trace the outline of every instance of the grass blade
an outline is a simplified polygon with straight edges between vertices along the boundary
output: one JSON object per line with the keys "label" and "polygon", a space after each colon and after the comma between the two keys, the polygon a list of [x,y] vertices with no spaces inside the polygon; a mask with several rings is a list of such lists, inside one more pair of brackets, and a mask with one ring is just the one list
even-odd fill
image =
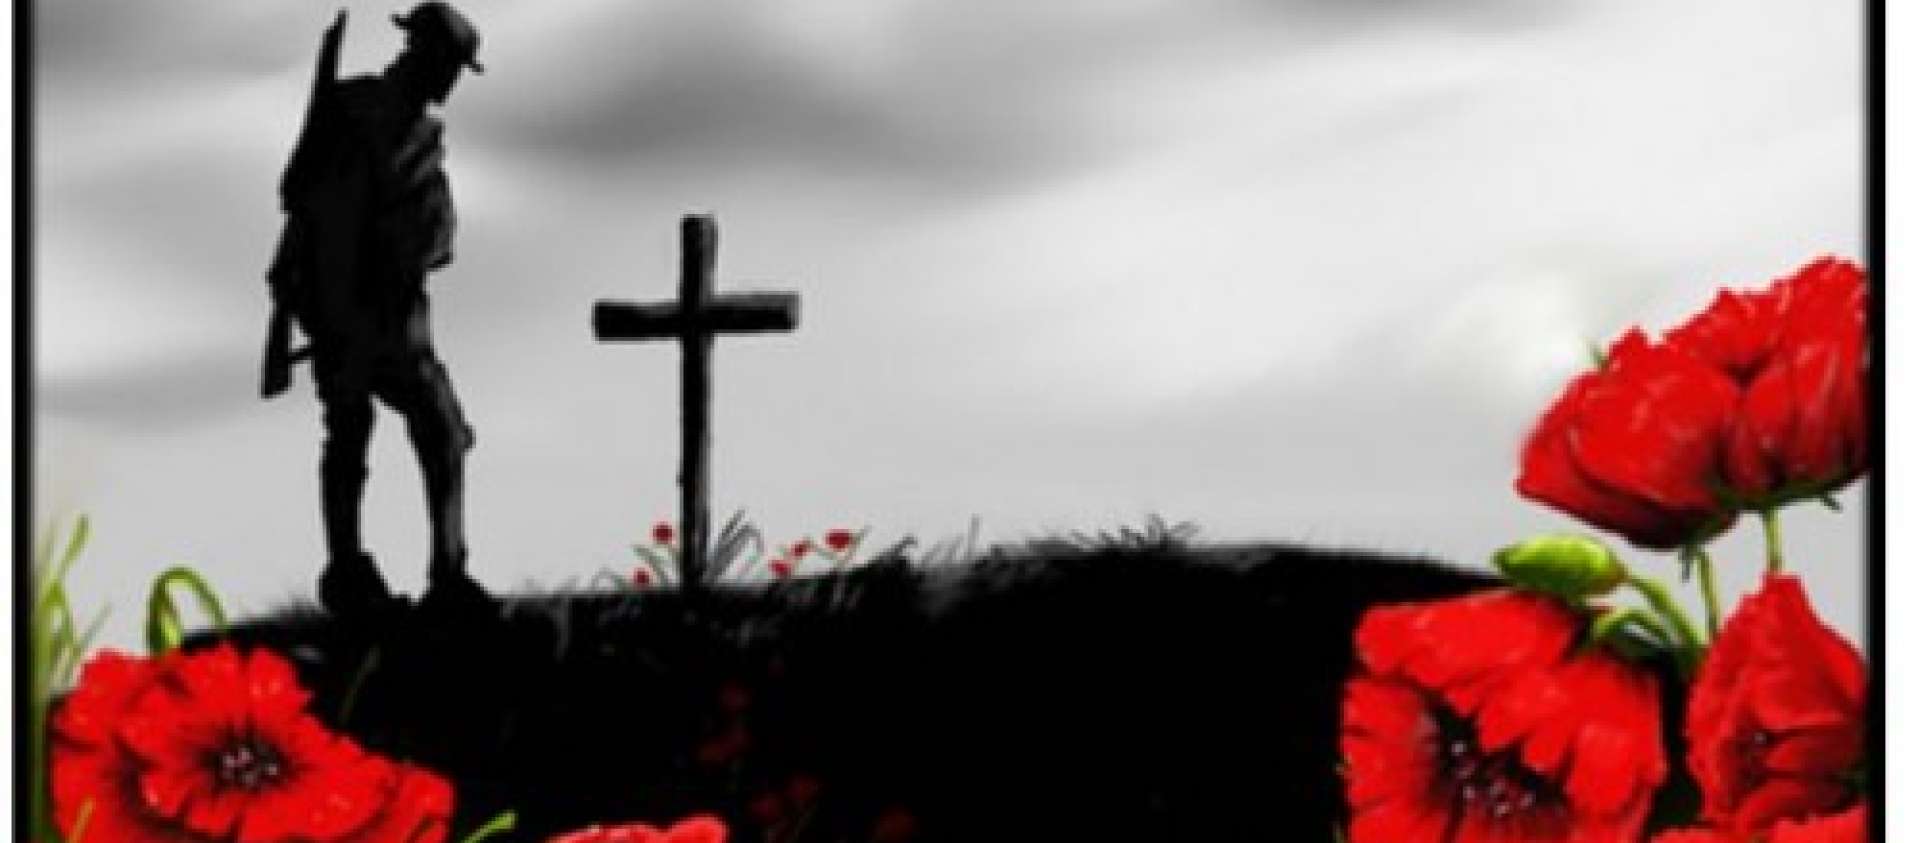
{"label": "grass blade", "polygon": [[462,839],[461,843],[478,843],[491,838],[509,833],[514,829],[517,821],[515,813],[511,811],[504,811]]}

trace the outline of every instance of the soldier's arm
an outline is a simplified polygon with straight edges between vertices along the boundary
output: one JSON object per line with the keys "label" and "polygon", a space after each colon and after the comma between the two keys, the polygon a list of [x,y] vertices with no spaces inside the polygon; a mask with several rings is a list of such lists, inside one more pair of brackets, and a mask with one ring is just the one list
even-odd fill
{"label": "soldier's arm", "polygon": [[324,346],[339,342],[342,335],[350,331],[359,311],[360,280],[371,208],[371,183],[368,157],[356,149],[342,149],[329,173],[301,198],[307,234],[311,239],[310,259],[313,272],[312,304],[317,315],[317,329],[308,330],[316,344]]}
{"label": "soldier's arm", "polygon": [[443,167],[442,127],[438,120],[427,118],[417,122],[395,152],[388,171],[393,181],[393,202],[381,219],[382,236],[393,246],[393,253],[423,275],[451,263],[455,218],[447,179]]}

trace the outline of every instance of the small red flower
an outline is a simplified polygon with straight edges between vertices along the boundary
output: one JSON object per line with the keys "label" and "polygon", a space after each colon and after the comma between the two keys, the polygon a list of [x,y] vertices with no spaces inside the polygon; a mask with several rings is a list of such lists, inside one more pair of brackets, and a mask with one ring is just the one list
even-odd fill
{"label": "small red flower", "polygon": [[1667,549],[1709,537],[1731,524],[1731,512],[1718,493],[1721,453],[1740,394],[1732,379],[1695,357],[1651,342],[1636,328],[1615,342],[1601,368],[1576,378],[1537,424],[1522,450],[1522,469],[1515,485],[1521,495],[1555,507],[1646,548]]}
{"label": "small red flower", "polygon": [[751,693],[745,686],[736,682],[727,682],[721,685],[717,693],[717,699],[720,710],[737,714],[747,709],[751,702]]}
{"label": "small red flower", "polygon": [[548,843],[725,843],[728,829],[718,818],[708,815],[697,815],[682,820],[663,830],[655,826],[644,823],[633,823],[610,827],[596,826],[555,836],[549,839]]}
{"label": "small red flower", "polygon": [[797,805],[804,806],[810,804],[817,799],[823,788],[822,782],[815,777],[804,774],[797,774],[789,778],[786,787],[786,798]]}
{"label": "small red flower", "polygon": [[725,728],[718,734],[704,741],[695,747],[695,760],[705,766],[718,766],[731,763],[739,759],[752,745],[752,737],[745,727],[736,723]]}
{"label": "small red flower", "polygon": [[140,843],[151,841],[366,843],[443,840],[453,791],[434,774],[397,766],[326,730],[303,710],[308,697],[288,664],[264,648],[245,655],[224,645],[190,654],[173,653],[152,662],[104,652],[87,664],[78,687],[57,713],[52,724],[51,785],[56,825],[69,833],[84,806],[91,805],[87,838]]}
{"label": "small red flower", "polygon": [[1346,686],[1341,747],[1347,766],[1347,795],[1352,817],[1348,838],[1355,843],[1518,841],[1637,841],[1655,789],[1666,775],[1655,680],[1603,650],[1580,646],[1586,618],[1557,599],[1525,592],[1499,591],[1444,601],[1372,609],[1355,635],[1359,670]]}
{"label": "small red flower", "polygon": [[786,578],[792,575],[794,568],[793,564],[787,560],[783,558],[774,560],[769,566],[774,576],[778,578]]}
{"label": "small red flower", "polygon": [[785,822],[788,814],[786,799],[777,791],[768,791],[758,794],[748,802],[748,812],[756,824],[770,829]]}
{"label": "small red flower", "polygon": [[824,533],[824,542],[829,549],[837,553],[843,553],[853,545],[854,535],[852,531],[845,529],[834,529]]}
{"label": "small red flower", "polygon": [[811,551],[813,546],[811,541],[807,539],[801,539],[793,544],[789,550],[789,554],[796,559],[802,558]]}
{"label": "small red flower", "polygon": [[663,521],[655,524],[652,530],[652,539],[658,544],[670,544],[674,541],[676,533],[673,525],[668,522]]}
{"label": "small red flower", "polygon": [[1692,692],[1687,714],[1688,764],[1703,789],[1705,819],[1743,835],[1764,831],[1779,819],[1834,812],[1857,798],[1850,779],[1864,752],[1865,666],[1857,651],[1815,617],[1797,577],[1769,574],[1758,592],[1742,600],[1708,654]]}
{"label": "small red flower", "polygon": [[645,567],[640,567],[635,569],[632,575],[632,580],[635,585],[643,588],[651,585],[653,578],[651,571]]}
{"label": "small red flower", "polygon": [[919,823],[914,813],[901,806],[895,806],[883,812],[873,823],[869,832],[869,839],[875,843],[905,843],[915,838],[919,829]]}

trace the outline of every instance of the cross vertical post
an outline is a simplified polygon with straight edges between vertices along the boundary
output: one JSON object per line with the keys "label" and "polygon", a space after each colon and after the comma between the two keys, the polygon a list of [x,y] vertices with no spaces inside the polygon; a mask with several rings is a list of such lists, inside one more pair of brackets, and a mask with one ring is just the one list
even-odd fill
{"label": "cross vertical post", "polygon": [[[709,518],[708,503],[711,388],[710,373],[713,333],[702,330],[696,319],[686,319],[682,327],[682,455],[680,471],[681,505],[682,582],[686,584],[704,583],[709,546]],[[704,216],[686,216],[681,223],[682,264],[679,285],[680,307],[688,314],[701,314],[712,300],[718,233],[714,219]]]}
{"label": "cross vertical post", "polygon": [[677,301],[638,304],[612,301],[595,302],[592,327],[598,340],[616,342],[676,339],[682,346],[681,394],[680,537],[680,579],[683,589],[696,592],[708,578],[712,537],[710,533],[711,365],[714,336],[723,333],[790,332],[798,325],[799,295],[789,292],[756,292],[716,294],[714,280],[718,241],[717,225],[711,216],[691,215],[681,219],[681,267]]}

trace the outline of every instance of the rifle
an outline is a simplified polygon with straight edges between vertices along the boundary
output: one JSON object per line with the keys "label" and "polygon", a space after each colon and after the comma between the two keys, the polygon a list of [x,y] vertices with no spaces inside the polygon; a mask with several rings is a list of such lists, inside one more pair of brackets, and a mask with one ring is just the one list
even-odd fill
{"label": "rifle", "polygon": [[305,244],[300,243],[302,223],[296,216],[295,195],[325,152],[332,116],[331,90],[337,75],[338,59],[347,13],[343,8],[324,32],[311,85],[308,103],[293,153],[282,176],[279,192],[283,212],[289,214],[266,275],[273,298],[262,362],[261,397],[268,400],[285,392],[291,385],[293,365],[311,354],[311,348],[292,348],[293,304],[303,295]]}

